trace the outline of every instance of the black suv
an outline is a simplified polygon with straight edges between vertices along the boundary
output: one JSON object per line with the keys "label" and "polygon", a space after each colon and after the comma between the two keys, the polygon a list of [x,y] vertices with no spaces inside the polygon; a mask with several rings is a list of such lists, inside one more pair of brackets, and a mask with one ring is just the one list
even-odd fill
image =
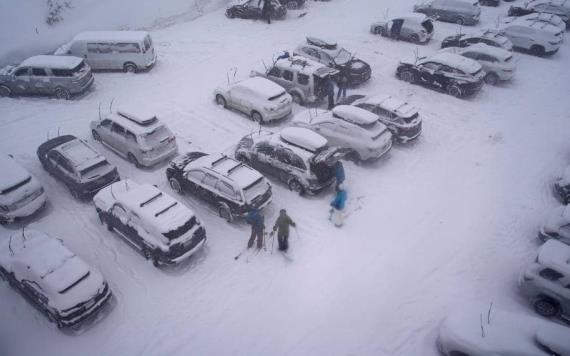
{"label": "black suv", "polygon": [[[260,8],[259,4],[259,0],[250,0],[242,3],[233,5],[227,8],[225,15],[229,18],[256,19],[260,19],[262,14],[261,6]],[[286,15],[287,11],[285,7],[281,5],[278,0],[271,0],[272,4],[272,8],[271,19],[283,19]]]}
{"label": "black suv", "polygon": [[170,162],[170,166],[166,170],[166,175],[172,189],[180,194],[189,193],[198,197],[215,206],[220,216],[230,223],[238,216],[242,217],[253,208],[261,209],[268,205],[272,199],[271,185],[260,173],[236,159],[220,154],[214,154],[210,155],[202,152],[190,152],[177,157]]}
{"label": "black suv", "polygon": [[483,87],[485,73],[480,64],[473,60],[455,54],[447,53],[439,53],[435,55],[418,59],[415,63],[401,62],[397,68],[396,76],[400,79],[413,84],[419,84],[436,90],[445,92],[455,97],[463,97],[477,93]]}
{"label": "black suv", "polygon": [[65,135],[51,139],[39,146],[37,153],[39,159],[43,167],[49,174],[62,181],[70,191],[73,197],[80,200],[91,197],[104,187],[120,180],[120,178],[117,168],[109,163],[106,159],[93,148],[83,141],[71,135]]}

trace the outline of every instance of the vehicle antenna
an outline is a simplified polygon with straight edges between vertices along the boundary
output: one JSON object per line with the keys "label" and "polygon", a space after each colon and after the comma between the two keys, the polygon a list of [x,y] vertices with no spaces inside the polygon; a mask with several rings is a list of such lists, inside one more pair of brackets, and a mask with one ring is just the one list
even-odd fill
{"label": "vehicle antenna", "polygon": [[10,255],[12,256],[14,255],[14,251],[12,250],[11,245],[13,235],[10,236],[9,245]]}
{"label": "vehicle antenna", "polygon": [[480,315],[480,321],[482,336],[482,338],[485,338],[485,333],[483,323],[483,317],[481,312]]}
{"label": "vehicle antenna", "polygon": [[101,102],[99,102],[99,120],[101,120]]}
{"label": "vehicle antenna", "polygon": [[109,106],[109,113],[113,112],[112,111],[112,108],[114,100],[114,98],[112,98],[112,99]]}
{"label": "vehicle antenna", "polygon": [[238,72],[238,68],[236,67],[232,68],[234,69],[233,80],[235,83],[237,72]]}
{"label": "vehicle antenna", "polygon": [[416,64],[419,58],[419,51],[418,47],[415,47],[414,52],[415,60],[415,62]]}
{"label": "vehicle antenna", "polygon": [[129,190],[128,181],[128,177],[126,177],[125,180],[125,184],[127,191]]}
{"label": "vehicle antenna", "polygon": [[58,127],[58,132],[57,137],[61,136],[60,135],[60,127]]}
{"label": "vehicle antenna", "polygon": [[[25,229],[26,225],[24,224],[22,227],[22,232],[23,242],[25,243],[26,239],[25,233]],[[25,244],[24,245],[25,248]]]}
{"label": "vehicle antenna", "polygon": [[384,15],[384,18],[387,19],[389,14],[389,8],[387,8]]}
{"label": "vehicle antenna", "polygon": [[113,189],[113,185],[110,185],[110,192],[112,196],[115,200],[117,200],[115,195],[114,194]]}
{"label": "vehicle antenna", "polygon": [[492,310],[493,302],[491,302],[490,305],[488,312],[488,316],[487,314],[488,318],[487,316],[488,325],[490,325],[491,314]]}

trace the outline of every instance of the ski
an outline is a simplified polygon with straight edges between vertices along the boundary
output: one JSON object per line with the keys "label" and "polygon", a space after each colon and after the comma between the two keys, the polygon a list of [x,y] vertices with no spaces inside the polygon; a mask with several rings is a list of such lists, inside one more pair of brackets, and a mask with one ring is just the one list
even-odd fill
{"label": "ski", "polygon": [[248,249],[247,246],[246,248],[242,250],[239,254],[234,257],[234,260],[238,260]]}
{"label": "ski", "polygon": [[248,263],[249,263],[251,259],[255,257],[260,253],[261,249],[261,248],[254,247],[256,248],[255,249],[252,253],[248,255],[245,262]]}
{"label": "ski", "polygon": [[284,251],[279,251],[280,253],[284,258],[287,262],[293,262],[293,258]]}

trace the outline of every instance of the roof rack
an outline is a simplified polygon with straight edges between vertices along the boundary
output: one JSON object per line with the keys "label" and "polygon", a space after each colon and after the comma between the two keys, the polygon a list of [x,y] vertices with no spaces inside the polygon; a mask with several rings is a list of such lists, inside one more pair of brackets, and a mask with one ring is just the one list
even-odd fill
{"label": "roof rack", "polygon": [[170,209],[178,204],[179,203],[175,201],[175,202],[168,206],[162,210],[154,214],[155,217],[157,217],[162,214],[164,213]]}
{"label": "roof rack", "polygon": [[212,168],[213,167],[220,163],[228,158],[228,156],[224,154],[222,154],[222,156],[211,163]]}
{"label": "roof rack", "polygon": [[152,197],[146,201],[141,203],[140,206],[141,208],[155,200],[163,195],[162,192],[159,192],[159,193]]}

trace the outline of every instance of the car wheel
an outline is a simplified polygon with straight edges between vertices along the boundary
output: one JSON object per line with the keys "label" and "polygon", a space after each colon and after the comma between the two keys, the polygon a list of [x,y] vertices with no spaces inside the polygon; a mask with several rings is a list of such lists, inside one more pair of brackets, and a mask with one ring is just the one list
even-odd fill
{"label": "car wheel", "polygon": [[136,158],[132,153],[128,153],[127,157],[128,161],[135,165],[135,167],[140,168],[141,166],[137,159]]}
{"label": "car wheel", "polygon": [[73,198],[79,201],[83,200],[81,195],[78,191],[70,188],[70,190],[69,188],[71,194]]}
{"label": "car wheel", "polygon": [[414,34],[411,34],[409,38],[410,42],[415,43],[416,43],[416,44],[420,42],[419,39],[418,35]]}
{"label": "car wheel", "polygon": [[224,203],[220,203],[218,206],[218,212],[219,216],[225,220],[229,223],[231,223],[233,220],[233,215],[228,205]]}
{"label": "car wheel", "polygon": [[136,73],[137,71],[137,66],[133,63],[129,62],[124,64],[123,69],[125,73]]}
{"label": "car wheel", "polygon": [[225,98],[221,95],[217,94],[219,95],[216,95],[216,103],[221,106],[225,108],[227,108],[227,102]]}
{"label": "car wheel", "polygon": [[543,46],[537,45],[533,45],[530,49],[531,54],[532,54],[536,56],[541,57],[545,55],[545,50]]}
{"label": "car wheel", "polygon": [[485,83],[492,85],[497,85],[497,84],[499,81],[497,74],[491,72],[486,75],[484,79],[485,81]]}
{"label": "car wheel", "polygon": [[99,134],[94,130],[92,130],[92,136],[95,141],[100,142],[101,142],[101,138]]}
{"label": "car wheel", "polygon": [[358,152],[356,151],[352,150],[346,155],[346,159],[352,161],[357,164],[361,162],[362,160]]}
{"label": "car wheel", "polygon": [[550,300],[545,298],[543,298],[536,300],[533,304],[533,306],[536,312],[542,316],[549,318],[553,317],[559,314],[559,306],[554,302]]}
{"label": "car wheel", "polygon": [[299,5],[297,1],[288,1],[286,5],[287,10],[297,10],[299,7]]}
{"label": "car wheel", "polygon": [[297,93],[293,93],[291,94],[293,102],[299,105],[303,105],[303,100],[301,96]]}
{"label": "car wheel", "polygon": [[263,124],[263,119],[262,115],[258,112],[256,111],[252,111],[251,116],[251,117],[254,122],[258,122],[259,124]]}
{"label": "car wheel", "polygon": [[183,195],[183,190],[182,190],[180,182],[175,178],[170,178],[169,181],[169,183],[172,189],[177,193],[181,195]]}
{"label": "car wheel", "polygon": [[457,98],[461,97],[462,93],[460,88],[456,85],[452,84],[447,89],[448,94]]}
{"label": "car wheel", "polygon": [[69,100],[71,96],[69,91],[67,89],[61,88],[56,88],[54,93],[56,98],[58,99],[62,99]]}
{"label": "car wheel", "polygon": [[0,97],[7,97],[11,96],[12,92],[10,88],[6,86],[2,85],[0,85]]}
{"label": "car wheel", "polygon": [[464,26],[465,20],[461,17],[457,17],[459,18],[456,18],[453,22],[457,24],[462,26],[463,24]]}
{"label": "car wheel", "polygon": [[235,15],[233,11],[227,10],[226,13],[226,17],[230,18],[231,19],[235,18]]}
{"label": "car wheel", "polygon": [[300,195],[302,195],[304,193],[304,189],[302,185],[295,179],[293,179],[289,181],[288,186],[290,190],[299,194]]}
{"label": "car wheel", "polygon": [[158,267],[159,265],[158,259],[156,257],[148,248],[144,248],[143,252],[145,259],[150,260],[153,264],[153,266]]}
{"label": "car wheel", "polygon": [[400,79],[411,84],[415,83],[415,75],[413,72],[406,70],[405,70],[400,73]]}

